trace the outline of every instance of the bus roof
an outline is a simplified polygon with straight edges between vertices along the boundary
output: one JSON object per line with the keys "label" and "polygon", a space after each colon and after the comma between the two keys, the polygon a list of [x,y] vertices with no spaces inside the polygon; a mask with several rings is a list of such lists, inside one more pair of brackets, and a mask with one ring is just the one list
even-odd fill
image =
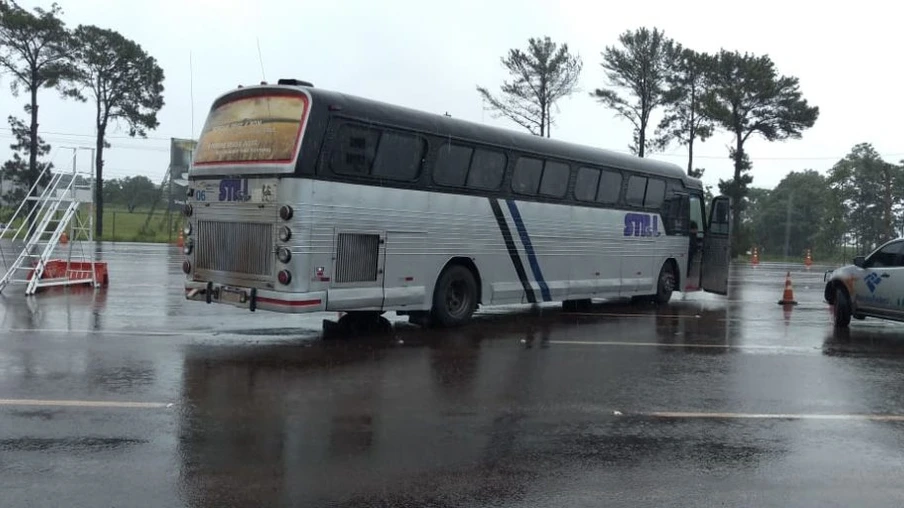
{"label": "bus roof", "polygon": [[[339,106],[342,114],[389,126],[412,129],[439,136],[447,136],[519,151],[580,162],[680,179],[689,187],[702,189],[702,181],[686,174],[682,168],[672,163],[648,159],[590,146],[537,136],[505,128],[490,126],[353,95],[314,87],[302,82],[290,85],[257,85],[240,88],[246,94],[256,89],[281,89],[290,88],[303,90],[311,94],[315,104],[322,101],[333,107]],[[228,92],[216,100],[215,104],[233,94]]]}

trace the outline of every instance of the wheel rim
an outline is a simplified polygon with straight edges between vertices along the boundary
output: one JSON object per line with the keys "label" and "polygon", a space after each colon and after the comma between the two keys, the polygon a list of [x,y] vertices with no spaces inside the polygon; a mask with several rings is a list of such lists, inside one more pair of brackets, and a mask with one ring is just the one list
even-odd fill
{"label": "wheel rim", "polygon": [[458,279],[451,281],[446,290],[445,295],[446,309],[449,314],[457,317],[466,313],[470,305],[470,296],[467,285],[464,280]]}

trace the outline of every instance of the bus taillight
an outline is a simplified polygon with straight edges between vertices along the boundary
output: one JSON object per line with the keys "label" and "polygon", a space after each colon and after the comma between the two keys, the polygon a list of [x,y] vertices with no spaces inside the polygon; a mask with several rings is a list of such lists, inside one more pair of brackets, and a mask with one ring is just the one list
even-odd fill
{"label": "bus taillight", "polygon": [[279,210],[279,215],[282,220],[287,221],[291,219],[293,215],[293,210],[291,206],[287,205],[282,205]]}
{"label": "bus taillight", "polygon": [[287,270],[281,270],[278,274],[278,280],[281,284],[286,285],[290,283],[292,278],[291,273]]}

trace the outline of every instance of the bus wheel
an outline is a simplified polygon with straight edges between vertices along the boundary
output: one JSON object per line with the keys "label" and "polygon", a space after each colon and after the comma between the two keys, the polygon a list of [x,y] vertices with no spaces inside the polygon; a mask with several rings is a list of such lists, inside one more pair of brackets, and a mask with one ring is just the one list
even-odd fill
{"label": "bus wheel", "polygon": [[654,298],[656,303],[663,304],[667,303],[670,299],[675,288],[675,277],[671,262],[667,261],[663,266],[660,272],[657,285],[657,292]]}
{"label": "bus wheel", "polygon": [[477,295],[477,287],[475,277],[469,269],[461,265],[453,264],[444,269],[437,282],[434,292],[432,313],[436,323],[444,327],[460,326],[470,319],[476,307]]}

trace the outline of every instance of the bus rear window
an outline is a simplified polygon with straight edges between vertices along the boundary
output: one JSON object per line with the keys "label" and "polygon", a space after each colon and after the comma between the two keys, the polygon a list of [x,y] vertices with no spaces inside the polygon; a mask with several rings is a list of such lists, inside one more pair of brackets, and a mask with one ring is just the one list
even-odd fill
{"label": "bus rear window", "polygon": [[193,164],[254,163],[288,163],[294,159],[307,103],[306,95],[268,95],[245,97],[224,103],[210,112],[200,136]]}

